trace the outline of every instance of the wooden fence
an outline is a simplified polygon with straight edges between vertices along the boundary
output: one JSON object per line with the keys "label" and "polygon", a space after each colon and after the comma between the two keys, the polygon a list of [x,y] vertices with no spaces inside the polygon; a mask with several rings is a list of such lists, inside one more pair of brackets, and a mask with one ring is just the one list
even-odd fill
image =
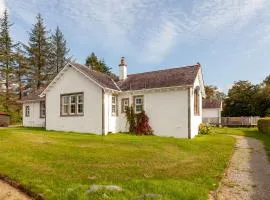
{"label": "wooden fence", "polygon": [[259,118],[261,117],[255,116],[250,116],[248,117],[221,117],[221,119],[217,118],[203,118],[203,123],[207,123],[213,125],[231,126],[256,126]]}

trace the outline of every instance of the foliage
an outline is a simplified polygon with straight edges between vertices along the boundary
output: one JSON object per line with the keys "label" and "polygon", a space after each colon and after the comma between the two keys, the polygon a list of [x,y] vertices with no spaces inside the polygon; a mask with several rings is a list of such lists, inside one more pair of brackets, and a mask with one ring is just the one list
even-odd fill
{"label": "foliage", "polygon": [[32,88],[34,89],[38,89],[43,86],[49,83],[49,79],[52,75],[50,64],[49,60],[51,55],[50,53],[51,49],[50,40],[49,42],[48,32],[44,23],[44,19],[42,18],[41,14],[38,14],[36,18],[36,22],[33,26],[30,33],[29,34],[29,39],[28,46],[25,45],[28,55],[28,63],[30,66],[28,74],[30,83]]}
{"label": "foliage", "polygon": [[57,27],[54,33],[51,37],[51,65],[57,69],[53,69],[54,74],[53,75],[53,76],[57,75],[59,71],[63,68],[67,61],[67,57],[69,52],[69,50],[67,47],[66,41],[64,38],[64,36],[59,27],[57,25]]}
{"label": "foliage", "polygon": [[5,90],[4,88],[5,97],[3,102],[3,106],[4,106],[6,110],[8,110],[11,103],[11,98],[12,86],[14,82],[14,76],[15,56],[13,50],[14,47],[13,42],[10,36],[9,30],[11,26],[9,22],[7,10],[5,10],[3,16],[0,20],[0,91],[2,86],[1,83],[3,80]]}
{"label": "foliage", "polygon": [[206,135],[211,134],[212,133],[211,126],[203,123],[202,122],[199,126],[199,134]]}
{"label": "foliage", "polygon": [[131,107],[127,107],[126,110],[125,114],[126,116],[127,122],[129,126],[129,132],[131,133],[135,133],[136,131],[136,113],[135,115],[134,110],[132,106]]}
{"label": "foliage", "polygon": [[224,105],[223,116],[229,117],[248,116],[256,116],[258,113],[256,107],[256,100],[255,96],[258,92],[259,91],[259,87],[260,86],[251,84],[249,81],[237,81],[239,82],[235,82],[231,89],[228,92],[228,96],[229,97],[224,100]]}
{"label": "foliage", "polygon": [[153,135],[153,131],[150,125],[149,124],[149,119],[144,110],[141,113],[137,114],[135,114],[134,109],[132,106],[126,108],[126,112],[125,113],[127,122],[129,126],[129,132],[131,133],[135,133],[138,135]]}
{"label": "foliage", "polygon": [[263,83],[264,85],[268,85],[269,87],[270,83],[270,74],[264,79]]}
{"label": "foliage", "polygon": [[258,122],[257,126],[260,132],[265,133],[270,135],[270,119],[269,117],[267,118],[262,118],[258,120]]}
{"label": "foliage", "polygon": [[206,95],[206,99],[215,99],[222,100],[227,96],[222,92],[220,92],[216,86],[212,85],[206,85],[204,86]]}
{"label": "foliage", "polygon": [[137,114],[136,133],[138,135],[153,135],[153,131],[149,123],[149,118],[146,114],[144,110],[141,113]]}
{"label": "foliage", "polygon": [[97,57],[94,53],[93,51],[86,59],[86,61],[85,65],[90,67],[93,70],[97,71],[110,75],[111,73],[111,68],[107,66],[107,65],[103,59],[102,60]]}
{"label": "foliage", "polygon": [[106,137],[88,134],[66,133],[54,131],[46,131],[42,129],[18,128],[0,129],[0,173],[5,174],[33,192],[41,194],[45,199],[56,200],[79,199],[83,200],[90,199],[103,199],[104,191],[90,193],[86,192],[92,184],[111,184],[118,185],[123,188],[123,192],[114,192],[106,191],[106,195],[112,200],[135,199],[143,194],[152,193],[162,195],[162,199],[167,200],[191,199],[198,200],[208,199],[208,194],[217,187],[227,165],[234,148],[235,139],[221,134],[209,135],[192,139],[182,139],[162,137],[149,137],[145,136],[137,137],[125,134],[113,134]]}

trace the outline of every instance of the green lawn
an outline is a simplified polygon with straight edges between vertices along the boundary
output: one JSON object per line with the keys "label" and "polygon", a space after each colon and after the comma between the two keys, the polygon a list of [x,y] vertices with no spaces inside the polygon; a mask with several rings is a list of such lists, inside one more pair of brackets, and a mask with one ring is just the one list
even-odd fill
{"label": "green lawn", "polygon": [[214,131],[216,133],[225,134],[236,135],[249,137],[253,137],[257,139],[262,141],[268,154],[268,156],[270,161],[270,136],[265,134],[260,133],[257,128],[229,128],[226,127],[222,128],[215,128]]}
{"label": "green lawn", "polygon": [[[33,192],[42,194],[47,199],[103,199],[105,194],[111,199],[135,199],[142,194],[150,193],[161,194],[164,199],[207,199],[209,191],[215,189],[220,179],[232,153],[235,139],[229,136],[218,134],[206,136],[199,136],[192,140],[146,136],[138,136],[119,134],[104,137],[95,135],[46,131],[40,129],[11,128],[7,129],[0,129],[0,174],[5,175],[15,180]],[[91,184],[112,184],[123,187],[123,192],[113,192],[103,191],[92,193],[85,193]]]}

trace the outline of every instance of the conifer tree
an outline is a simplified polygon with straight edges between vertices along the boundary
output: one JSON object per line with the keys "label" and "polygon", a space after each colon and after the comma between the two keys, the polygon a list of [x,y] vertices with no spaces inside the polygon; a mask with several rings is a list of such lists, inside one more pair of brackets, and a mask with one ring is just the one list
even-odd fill
{"label": "conifer tree", "polygon": [[27,50],[29,67],[29,80],[32,88],[34,89],[38,89],[48,83],[51,76],[52,75],[50,63],[50,50],[51,48],[48,35],[48,32],[44,23],[44,19],[42,18],[41,14],[38,14],[36,18],[36,24],[34,24],[32,29],[30,33],[29,34],[29,39],[28,46],[25,46],[26,50]]}
{"label": "conifer tree", "polygon": [[54,74],[52,75],[54,76],[63,68],[67,61],[67,57],[69,52],[69,50],[67,47],[66,41],[63,34],[59,28],[58,25],[57,27],[51,38],[51,66],[53,69]]}
{"label": "conifer tree", "polygon": [[90,67],[93,70],[97,71],[110,75],[111,73],[111,68],[107,66],[104,60],[102,59],[103,60],[98,59],[98,58],[92,51],[91,55],[89,55],[86,59],[86,65]]}
{"label": "conifer tree", "polygon": [[5,10],[3,16],[0,20],[0,78],[5,81],[3,81],[5,90],[4,91],[4,108],[8,111],[9,106],[11,98],[11,88],[14,78],[14,66],[15,56],[13,50],[14,46],[11,38],[9,32],[10,27],[12,26],[9,22],[7,10]]}

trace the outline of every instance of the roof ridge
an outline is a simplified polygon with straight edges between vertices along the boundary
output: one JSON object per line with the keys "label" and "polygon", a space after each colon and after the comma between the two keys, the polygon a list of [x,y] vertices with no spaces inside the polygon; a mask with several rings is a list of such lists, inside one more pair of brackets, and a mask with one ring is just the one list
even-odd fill
{"label": "roof ridge", "polygon": [[143,72],[138,73],[130,74],[127,76],[136,75],[143,74],[156,72],[160,72],[164,71],[177,69],[184,68],[189,68],[199,66],[199,64],[193,64],[195,65],[190,65],[178,67],[169,68],[165,69],[156,70]]}

